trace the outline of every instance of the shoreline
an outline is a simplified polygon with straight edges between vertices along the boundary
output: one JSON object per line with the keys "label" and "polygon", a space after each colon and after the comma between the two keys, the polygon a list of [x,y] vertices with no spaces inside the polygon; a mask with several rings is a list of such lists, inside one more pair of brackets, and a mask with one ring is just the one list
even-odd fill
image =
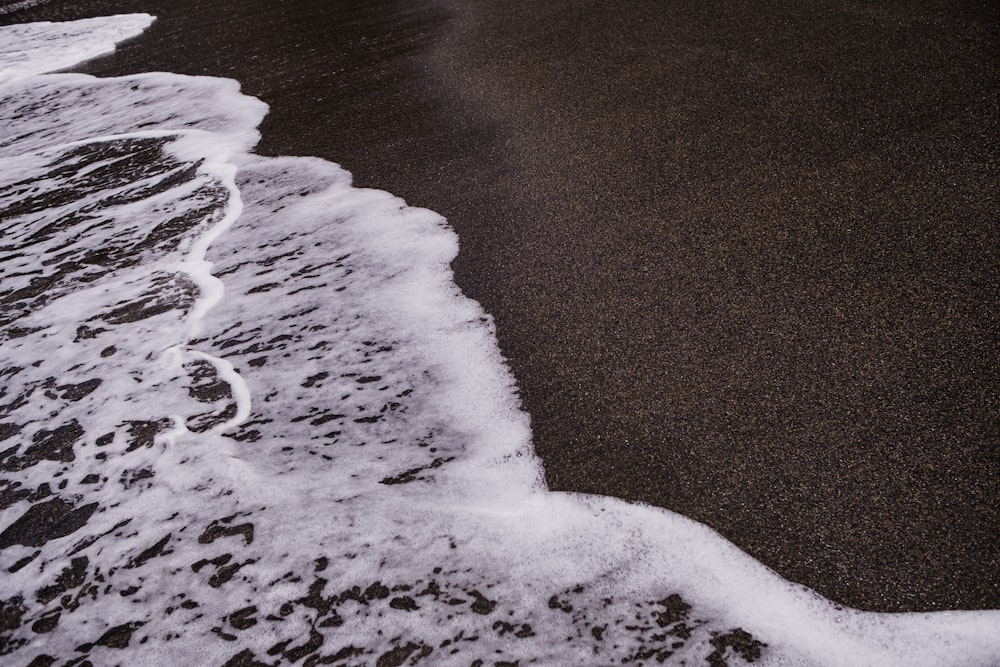
{"label": "shoreline", "polygon": [[[259,34],[244,34],[232,53],[217,42],[207,15],[228,15],[231,8],[142,8],[161,17],[146,36],[76,70],[104,76],[151,69],[230,76],[271,105],[260,153],[313,154],[344,164],[359,185],[384,189],[447,216],[462,240],[456,282],[497,319],[500,342],[517,378],[551,489],[608,495],[665,506],[707,524],[784,576],[845,604],[875,611],[1000,608],[998,518],[996,379],[989,366],[995,338],[996,267],[986,264],[997,203],[981,199],[991,175],[974,169],[996,155],[996,117],[973,103],[995,75],[974,67],[976,50],[955,35],[973,19],[959,16],[936,33],[898,29],[917,44],[874,41],[888,19],[857,35],[866,23],[828,3],[826,16],[788,10],[761,47],[752,39],[764,18],[712,15],[680,2],[672,18],[645,7],[644,23],[615,25],[594,6],[578,13],[571,31],[557,12],[516,33],[517,8],[487,11],[475,41],[447,31],[455,10],[387,2],[342,20],[307,2],[254,23]],[[774,103],[774,78],[753,68],[796,58],[767,51],[809,30],[870,47],[858,72],[837,70],[837,49],[826,50],[781,80],[799,85]],[[867,82],[885,79],[902,52],[924,68],[863,109]],[[629,43],[647,45],[676,22],[690,35],[667,54],[628,50]],[[927,76],[923,99],[941,101],[941,108],[908,113],[902,93]],[[943,46],[953,69],[918,59],[927,43]],[[596,53],[577,38],[603,28],[612,38]],[[839,84],[824,100],[811,100],[824,76]],[[625,95],[611,83],[625,71],[638,87]],[[911,125],[853,126],[881,115]],[[965,227],[938,224],[962,214]],[[854,235],[844,230],[886,220]],[[948,83],[954,109],[939,94]],[[335,28],[348,44],[336,47]]]}

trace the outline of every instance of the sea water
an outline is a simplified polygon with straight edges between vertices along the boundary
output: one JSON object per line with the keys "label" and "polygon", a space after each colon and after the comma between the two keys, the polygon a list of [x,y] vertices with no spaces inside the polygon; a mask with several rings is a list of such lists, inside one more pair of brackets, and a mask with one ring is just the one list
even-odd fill
{"label": "sea water", "polygon": [[458,242],[444,219],[381,191],[354,188],[346,170],[316,158],[262,158],[251,153],[266,107],[228,80],[157,73],[104,80],[78,74],[40,74],[101,53],[150,25],[151,16],[134,15],[0,28],[0,528],[0,663],[15,665],[508,665],[1000,665],[1000,611],[877,615],[841,608],[771,572],[707,528],[670,512],[608,498],[547,492],[511,376],[498,350],[491,318],[456,288],[449,269]]}

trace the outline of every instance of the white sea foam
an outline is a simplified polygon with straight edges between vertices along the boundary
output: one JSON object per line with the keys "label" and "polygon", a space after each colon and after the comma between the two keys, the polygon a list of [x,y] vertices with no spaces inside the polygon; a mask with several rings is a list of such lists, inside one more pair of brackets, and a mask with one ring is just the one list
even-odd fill
{"label": "white sea foam", "polygon": [[[248,153],[265,109],[230,81],[155,74],[106,80],[65,74],[10,78],[0,86],[0,377],[0,568],[0,659],[11,664],[148,664],[525,665],[694,664],[978,666],[1000,664],[1000,612],[877,615],[842,609],[780,578],[705,527],[673,513],[611,499],[548,492],[489,317],[454,286],[449,267],[458,243],[443,219],[383,192],[353,188],[341,167],[311,158],[262,158]],[[45,25],[47,43],[89,40],[80,24]],[[90,25],[127,35],[146,18],[114,17]],[[44,45],[30,49],[49,62]]]}
{"label": "white sea foam", "polygon": [[0,44],[0,80],[65,68],[87,59],[113,51],[117,43],[141,33],[152,23],[153,17],[146,14],[130,14],[59,23],[41,22],[4,27]]}
{"label": "white sea foam", "polygon": [[0,7],[0,15],[4,15],[23,10],[39,5],[47,0],[21,0],[6,3]]}

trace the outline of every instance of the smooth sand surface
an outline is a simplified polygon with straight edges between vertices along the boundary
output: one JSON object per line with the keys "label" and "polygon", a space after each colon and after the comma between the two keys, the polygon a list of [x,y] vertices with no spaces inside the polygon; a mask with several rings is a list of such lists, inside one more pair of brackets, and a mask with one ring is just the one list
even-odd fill
{"label": "smooth sand surface", "polygon": [[551,489],[611,495],[668,507],[706,523],[784,576],[852,607],[889,611],[1000,607],[1000,441],[997,361],[1000,270],[998,14],[988,2],[774,2],[739,4],[690,0],[443,2],[293,0],[275,4],[152,0],[148,3],[94,2],[77,11],[63,3],[0,19],[58,18],[142,10],[161,17],[147,35],[83,69],[101,75],[154,70],[233,77],[272,106],[260,151],[326,157],[353,171],[358,184],[382,188],[447,216],[461,238],[456,281],[496,317],[501,345],[516,375]]}

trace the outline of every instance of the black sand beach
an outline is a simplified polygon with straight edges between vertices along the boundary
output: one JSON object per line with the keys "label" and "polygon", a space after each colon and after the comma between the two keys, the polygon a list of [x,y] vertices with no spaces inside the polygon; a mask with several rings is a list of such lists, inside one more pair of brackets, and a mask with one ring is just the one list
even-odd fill
{"label": "black sand beach", "polygon": [[153,70],[232,77],[271,106],[259,151],[270,154],[317,155],[343,164],[361,185],[384,189],[447,216],[462,240],[456,282],[496,317],[500,342],[517,378],[551,489],[603,494],[659,505],[704,522],[786,577],[854,608],[883,611],[1000,608],[1000,435],[997,364],[1000,269],[998,11],[986,2],[771,2],[737,7],[715,2],[437,2],[148,2],[56,3],[0,16],[3,23],[145,10],[161,18],[145,36],[80,69],[101,76]]}

